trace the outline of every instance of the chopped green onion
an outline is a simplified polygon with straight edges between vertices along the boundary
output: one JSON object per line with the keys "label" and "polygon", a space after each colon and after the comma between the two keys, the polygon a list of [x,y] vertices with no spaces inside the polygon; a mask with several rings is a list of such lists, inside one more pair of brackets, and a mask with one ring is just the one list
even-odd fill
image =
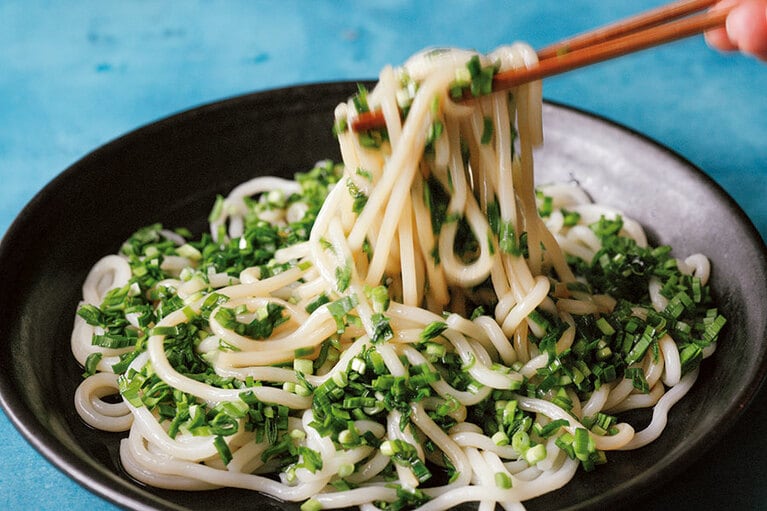
{"label": "chopped green onion", "polygon": [[342,479],[347,477],[354,473],[355,469],[355,465],[351,463],[347,463],[341,465],[338,470],[337,475]]}
{"label": "chopped green onion", "polygon": [[384,441],[379,448],[381,454],[392,458],[393,461],[399,465],[409,467],[420,482],[424,482],[431,477],[431,473],[426,466],[424,462],[420,459],[414,446],[402,440],[397,439]]}
{"label": "chopped green onion", "polygon": [[86,378],[96,373],[97,371],[97,367],[102,358],[102,352],[95,352],[88,355],[86,359],[84,367],[85,371],[82,378]]}
{"label": "chopped green onion", "polygon": [[304,446],[298,447],[298,452],[302,459],[301,466],[314,473],[318,470],[321,470],[323,466],[322,458],[319,452]]}
{"label": "chopped green onion", "polygon": [[336,119],[333,125],[332,130],[333,135],[336,137],[342,133],[344,133],[348,128],[348,123],[346,117],[341,117]]}
{"label": "chopped green onion", "polygon": [[419,342],[424,342],[429,341],[441,335],[447,328],[447,323],[439,321],[435,321],[427,325],[419,335]]}
{"label": "chopped green onion", "polygon": [[184,257],[193,261],[198,261],[202,259],[202,255],[198,249],[187,243],[177,248],[177,252],[179,256]]}
{"label": "chopped green onion", "polygon": [[427,147],[434,143],[442,134],[444,130],[444,124],[439,120],[435,120],[430,124],[429,129],[425,143],[426,143]]}
{"label": "chopped green onion", "polygon": [[424,345],[426,349],[426,354],[431,361],[435,361],[445,356],[447,349],[445,345],[439,343],[433,342],[428,342]]}
{"label": "chopped green onion", "polygon": [[300,396],[307,397],[312,395],[312,391],[305,386],[303,385],[296,385],[294,390],[295,394],[299,395]]}
{"label": "chopped green onion", "polygon": [[222,436],[216,436],[213,441],[214,445],[220,456],[224,464],[224,465],[228,465],[232,458],[232,454],[227,444]]}
{"label": "chopped green onion", "polygon": [[596,325],[602,333],[608,336],[615,334],[616,331],[604,317],[600,317],[596,322]]}
{"label": "chopped green onion", "polygon": [[366,194],[362,192],[352,180],[348,178],[347,183],[347,188],[349,193],[353,200],[352,211],[356,214],[361,213],[365,206],[367,202],[368,198]]}
{"label": "chopped green onion", "polygon": [[588,430],[581,428],[576,428],[572,446],[576,457],[582,461],[587,460],[589,456],[594,450],[594,446],[593,441],[590,436]]}
{"label": "chopped green onion", "polygon": [[323,508],[322,504],[314,498],[311,498],[306,501],[300,506],[300,511],[321,511]]}
{"label": "chopped green onion", "polygon": [[345,330],[347,314],[358,304],[354,295],[348,295],[328,305],[328,310],[335,320],[337,325],[337,329],[338,333],[343,333]]}
{"label": "chopped green onion", "polygon": [[351,265],[348,261],[343,267],[336,267],[335,271],[336,279],[336,285],[339,292],[344,292],[349,286],[352,274],[352,269]]}
{"label": "chopped green onion", "polygon": [[563,227],[572,227],[578,224],[580,217],[580,213],[573,211],[569,211],[563,208],[562,207],[561,212],[563,215]]}
{"label": "chopped green onion", "polygon": [[385,286],[382,285],[366,289],[366,294],[371,300],[375,312],[382,313],[388,309],[390,300],[388,289]]}
{"label": "chopped green onion", "polygon": [[355,372],[360,374],[364,374],[366,370],[366,363],[361,357],[356,357],[351,360],[350,369]]}
{"label": "chopped green onion", "polygon": [[650,345],[655,339],[656,332],[654,328],[648,325],[645,329],[640,339],[631,350],[626,358],[626,364],[630,365],[639,361],[643,357]]}
{"label": "chopped green onion", "polygon": [[491,438],[496,445],[500,446],[504,446],[509,444],[509,439],[505,432],[500,430],[494,434]]}
{"label": "chopped green onion", "polygon": [[691,343],[680,350],[680,359],[682,374],[686,374],[691,370],[698,366],[698,365],[702,359],[703,351],[701,347],[695,343]]}
{"label": "chopped green onion", "polygon": [[367,180],[372,182],[373,178],[371,172],[362,168],[357,168],[356,170],[356,174],[363,177]]}
{"label": "chopped green onion", "polygon": [[[708,344],[715,342],[717,338],[719,333],[725,324],[727,320],[721,315],[717,314],[713,320],[707,324],[705,330],[703,334],[703,341]],[[714,314],[716,314],[716,310],[714,310]]]}
{"label": "chopped green onion", "polygon": [[536,196],[542,200],[538,209],[539,215],[544,218],[549,217],[552,213],[554,209],[553,204],[553,197],[549,196],[543,194],[536,190]]}
{"label": "chopped green onion", "polygon": [[387,372],[387,369],[382,355],[377,351],[372,349],[367,352],[367,359],[372,365],[373,369],[376,374],[383,374]]}
{"label": "chopped green onion", "polygon": [[530,465],[534,465],[546,458],[546,454],[547,456],[545,445],[541,444],[537,444],[527,449],[524,455],[526,460]]}
{"label": "chopped green onion", "polygon": [[625,370],[625,378],[632,380],[633,387],[643,393],[648,393],[650,390],[648,383],[645,376],[644,370],[640,367],[632,367]]}
{"label": "chopped green onion", "polygon": [[499,247],[502,252],[513,255],[520,255],[520,250],[519,243],[518,243],[514,226],[509,222],[501,221],[500,225],[499,240]]}
{"label": "chopped green onion", "polygon": [[485,145],[490,143],[492,139],[493,135],[493,120],[489,117],[483,117],[483,131],[481,137],[481,144]]}
{"label": "chopped green onion", "polygon": [[334,373],[331,379],[338,387],[342,388],[346,386],[348,382],[347,373],[341,371],[337,371],[339,372]]}
{"label": "chopped green onion", "polygon": [[313,312],[321,306],[325,304],[330,302],[330,300],[326,294],[322,293],[314,300],[308,304],[305,308],[306,311],[311,314]]}
{"label": "chopped green onion", "polygon": [[565,419],[559,419],[550,422],[541,428],[539,434],[542,438],[547,438],[557,433],[561,428],[569,426],[569,422]]}
{"label": "chopped green onion", "polygon": [[309,375],[313,374],[313,361],[308,359],[294,359],[293,364],[294,371],[302,373],[305,375]]}
{"label": "chopped green onion", "polygon": [[512,482],[511,478],[507,472],[496,472],[494,477],[496,486],[501,489],[508,489],[512,487]]}
{"label": "chopped green onion", "polygon": [[353,103],[358,113],[364,113],[370,111],[370,109],[367,101],[368,91],[366,87],[362,84],[358,83],[357,86],[358,91],[356,95],[352,98]]}
{"label": "chopped green onion", "polygon": [[375,344],[389,340],[393,337],[393,333],[388,317],[381,313],[375,313],[371,318],[373,325],[373,333],[371,337],[371,342]]}
{"label": "chopped green onion", "polygon": [[524,454],[530,447],[530,439],[528,434],[524,431],[518,431],[513,434],[511,441],[512,448],[517,452],[524,455]]}
{"label": "chopped green onion", "polygon": [[294,350],[294,356],[297,358],[304,357],[310,355],[314,353],[314,348],[312,347],[301,347],[303,348],[298,348]]}

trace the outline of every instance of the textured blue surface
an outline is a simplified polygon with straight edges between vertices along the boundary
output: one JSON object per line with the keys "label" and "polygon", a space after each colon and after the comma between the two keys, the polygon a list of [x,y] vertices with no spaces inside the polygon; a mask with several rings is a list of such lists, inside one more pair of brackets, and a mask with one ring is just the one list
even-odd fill
{"label": "textured blue surface", "polygon": [[[278,2],[192,0],[183,2],[136,0],[59,2],[36,0],[2,0],[0,6],[0,231],[4,232],[21,209],[50,179],[89,151],[127,131],[177,111],[236,94],[299,83],[375,77],[382,65],[402,63],[413,52],[428,46],[459,46],[488,51],[503,43],[524,39],[535,47],[662,3],[656,0],[478,1]],[[543,91],[546,97],[598,113],[644,133],[674,149],[707,172],[731,194],[767,239],[767,67],[743,56],[722,55],[707,49],[700,37],[548,80]],[[763,396],[729,436],[681,478],[673,481],[647,504],[652,509],[767,508],[767,399]],[[7,509],[112,509],[112,505],[76,485],[35,452],[0,412],[0,500]]]}

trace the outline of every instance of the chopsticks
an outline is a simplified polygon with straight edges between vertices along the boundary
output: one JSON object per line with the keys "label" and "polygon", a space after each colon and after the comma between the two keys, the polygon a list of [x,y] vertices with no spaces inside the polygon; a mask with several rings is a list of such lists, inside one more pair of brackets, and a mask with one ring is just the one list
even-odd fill
{"label": "chopsticks", "polygon": [[[496,74],[493,80],[493,91],[506,90],[524,83],[537,80],[684,38],[724,25],[729,9],[725,8],[694,14],[715,4],[717,0],[681,0],[551,45],[538,51],[539,62],[536,66],[514,69]],[[359,114],[352,122],[351,127],[357,132],[383,127],[385,123],[381,111],[372,111]]]}
{"label": "chopsticks", "polygon": [[682,0],[656,8],[604,26],[553,44],[537,51],[539,60],[545,60],[563,53],[572,51],[590,46],[656,26],[681,18],[715,5],[720,0]]}

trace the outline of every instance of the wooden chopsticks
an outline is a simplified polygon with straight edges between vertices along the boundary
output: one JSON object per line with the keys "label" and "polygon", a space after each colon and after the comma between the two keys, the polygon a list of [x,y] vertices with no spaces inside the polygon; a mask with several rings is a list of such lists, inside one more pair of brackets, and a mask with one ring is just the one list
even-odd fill
{"label": "wooden chopsticks", "polygon": [[[514,69],[496,74],[493,80],[493,91],[506,90],[519,85],[663,44],[694,35],[724,25],[729,9],[719,9],[691,15],[715,4],[717,0],[681,0],[548,46],[538,51],[539,63],[533,67]],[[352,121],[352,130],[359,132],[384,126],[383,114],[379,111],[364,112]]]}
{"label": "wooden chopsticks", "polygon": [[553,44],[537,51],[539,60],[544,60],[566,52],[573,51],[653,27],[684,17],[712,6],[720,0],[682,0],[656,8],[604,26]]}

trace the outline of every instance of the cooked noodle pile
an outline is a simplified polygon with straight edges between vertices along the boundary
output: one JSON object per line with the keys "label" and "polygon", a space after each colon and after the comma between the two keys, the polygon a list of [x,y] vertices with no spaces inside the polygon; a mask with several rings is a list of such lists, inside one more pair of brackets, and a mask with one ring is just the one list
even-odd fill
{"label": "cooked noodle pile", "polygon": [[[155,487],[191,490],[230,487],[252,489],[287,501],[303,501],[304,511],[345,507],[445,509],[467,501],[479,502],[482,510],[523,508],[521,502],[564,486],[581,465],[588,471],[605,462],[607,451],[642,447],[662,434],[668,411],[695,382],[699,360],[711,354],[724,320],[710,304],[708,259],[699,254],[677,261],[667,247],[649,248],[641,227],[610,208],[594,204],[572,183],[533,188],[533,150],[542,140],[540,84],[524,85],[510,92],[489,93],[488,86],[496,71],[535,63],[535,53],[525,45],[513,45],[484,56],[458,51],[431,51],[416,56],[401,68],[385,68],[374,91],[363,90],[334,113],[344,165],[323,162],[294,181],[262,177],[241,185],[213,208],[210,233],[194,239],[190,233],[153,226],[139,231],[120,251],[97,262],[87,279],[72,338],[72,350],[87,372],[74,400],[79,413],[93,428],[128,433],[120,448],[124,468],[133,478]],[[382,109],[387,126],[358,134],[348,128],[355,116],[370,109]],[[639,432],[616,416],[629,409],[652,407],[652,421]],[[118,403],[101,399],[119,392]]]}

